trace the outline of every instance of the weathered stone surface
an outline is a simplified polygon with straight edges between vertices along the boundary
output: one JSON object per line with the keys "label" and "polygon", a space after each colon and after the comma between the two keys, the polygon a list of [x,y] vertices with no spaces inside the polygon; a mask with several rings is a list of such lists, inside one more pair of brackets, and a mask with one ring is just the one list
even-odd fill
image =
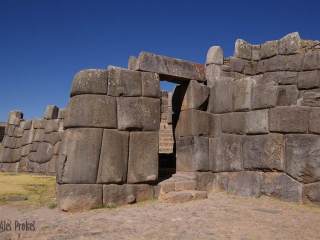
{"label": "weathered stone surface", "polygon": [[128,171],[127,180],[128,183],[150,182],[157,180],[158,176],[158,132],[130,132],[129,149]]}
{"label": "weathered stone surface", "polygon": [[320,92],[317,88],[317,90],[310,90],[302,91],[302,98],[301,105],[304,106],[316,107],[320,107]]}
{"label": "weathered stone surface", "polygon": [[233,113],[228,113],[222,114],[221,119],[221,124],[222,132],[226,133],[245,134],[246,132],[246,113],[244,112],[231,112]]}
{"label": "weathered stone surface", "polygon": [[310,51],[306,52],[304,58],[303,62],[303,66],[302,69],[305,70],[312,70],[319,69],[320,67],[320,51],[318,50],[314,51]]}
{"label": "weathered stone surface", "polygon": [[223,65],[210,64],[205,66],[205,74],[207,82],[207,86],[211,88],[212,87],[214,86],[217,81],[220,81],[223,73],[222,71],[222,67]]}
{"label": "weathered stone surface", "polygon": [[224,78],[224,79],[215,83],[215,86],[210,89],[210,94],[208,106],[208,111],[212,113],[220,113],[231,112],[233,109],[233,82],[231,78]]}
{"label": "weathered stone surface", "polygon": [[263,110],[259,110],[251,111],[246,113],[246,132],[249,134],[255,134],[268,133],[269,131],[268,111],[269,110],[265,109]]}
{"label": "weathered stone surface", "polygon": [[308,71],[300,72],[298,75],[298,88],[301,89],[308,89],[318,87],[320,86],[320,72],[316,70],[312,71]]}
{"label": "weathered stone surface", "polygon": [[256,75],[257,73],[257,62],[251,61],[247,61],[249,62],[246,62],[244,70],[244,74],[247,75]]}
{"label": "weathered stone surface", "polygon": [[309,123],[309,131],[313,133],[320,133],[320,108],[311,108],[310,112]]}
{"label": "weathered stone surface", "polygon": [[299,92],[296,86],[297,85],[284,85],[282,86],[278,86],[278,94],[277,105],[280,106],[284,106],[297,105],[297,103]]}
{"label": "weathered stone surface", "polygon": [[59,132],[50,132],[52,133],[44,134],[43,138],[43,142],[46,142],[51,144],[54,145],[59,141],[61,141],[61,133]]}
{"label": "weathered stone surface", "polygon": [[47,162],[52,158],[53,154],[53,147],[51,144],[44,142],[40,142],[37,147],[37,151],[35,152],[31,152],[29,155],[30,162],[31,161],[39,163],[43,163]]}
{"label": "weathered stone surface", "polygon": [[10,111],[9,115],[8,122],[9,125],[13,125],[18,126],[20,123],[21,119],[23,119],[23,113],[19,111]]}
{"label": "weathered stone surface", "polygon": [[126,181],[127,167],[128,161],[129,139],[129,132],[122,132],[117,130],[113,130],[105,129],[103,135],[99,165],[97,183],[120,183]]}
{"label": "weathered stone surface", "polygon": [[58,114],[58,119],[64,119],[65,117],[65,115],[66,109],[61,109],[60,107]]}
{"label": "weathered stone surface", "polygon": [[15,128],[18,126],[11,125],[7,125],[5,129],[5,131],[4,135],[6,135],[10,137],[13,137],[14,135]]}
{"label": "weathered stone surface", "polygon": [[250,44],[245,41],[241,39],[237,39],[235,43],[235,47],[234,54],[235,57],[241,58],[249,60],[251,60],[252,56],[252,46]]}
{"label": "weathered stone surface", "polygon": [[64,138],[62,143],[63,147],[60,153],[66,156],[65,163],[60,163],[62,168],[61,177],[57,179],[59,183],[96,183],[101,146],[103,129],[91,128],[75,128],[73,129],[67,129],[64,134]]}
{"label": "weathered stone surface", "polygon": [[311,202],[316,204],[320,204],[320,182],[316,182],[316,183],[307,184],[303,186],[303,201],[306,202]]}
{"label": "weathered stone surface", "polygon": [[288,54],[294,54],[298,52],[298,51],[301,47],[301,40],[298,32],[296,32],[288,34],[279,40],[279,54],[287,55]]}
{"label": "weathered stone surface", "polygon": [[4,147],[15,149],[13,148],[19,148],[19,144],[18,141],[19,139],[14,137],[4,136],[2,143]]}
{"label": "weathered stone surface", "polygon": [[45,136],[44,129],[42,129],[38,128],[40,129],[35,129],[33,137],[33,142],[42,142],[44,139],[44,134]]}
{"label": "weathered stone surface", "polygon": [[304,56],[303,54],[296,54],[294,55],[277,55],[271,58],[265,59],[258,62],[257,68],[257,72],[260,73],[268,72],[283,71],[294,71],[296,72],[301,70]]}
{"label": "weathered stone surface", "polygon": [[13,149],[4,147],[0,153],[0,162],[5,163],[13,163],[18,162],[21,158],[20,149]]}
{"label": "weathered stone surface", "polygon": [[25,157],[31,152],[32,146],[33,145],[29,144],[24,146],[21,148],[21,156],[24,157]]}
{"label": "weathered stone surface", "polygon": [[46,108],[44,115],[44,119],[56,119],[58,116],[59,108],[57,106],[53,105],[48,105]]}
{"label": "weathered stone surface", "polygon": [[57,119],[51,119],[53,120],[49,120],[45,121],[44,126],[45,124],[44,131],[46,133],[50,133],[56,131],[60,130],[59,129],[59,122],[61,122]]}
{"label": "weathered stone surface", "polygon": [[298,80],[298,74],[297,72],[287,71],[282,71],[278,72],[267,72],[263,74],[263,82],[271,82],[273,81],[281,85],[296,85]]}
{"label": "weathered stone surface", "polygon": [[283,200],[297,202],[301,202],[302,198],[302,184],[298,182],[284,173],[274,172],[265,172],[263,175],[263,179],[261,188],[262,194],[273,197],[279,198]]}
{"label": "weathered stone surface", "polygon": [[133,71],[117,67],[108,67],[108,95],[113,96],[141,96],[142,94],[142,81],[141,72]]}
{"label": "weathered stone surface", "polygon": [[74,78],[72,83],[71,96],[71,97],[76,95],[83,94],[106,94],[107,92],[108,77],[108,73],[106,70],[98,69],[86,69],[88,70],[83,70],[77,73]]}
{"label": "weathered stone surface", "polygon": [[35,119],[31,121],[33,122],[33,128],[36,129],[44,129],[45,127],[45,121],[41,119]]}
{"label": "weathered stone surface", "polygon": [[248,61],[240,58],[231,57],[230,60],[230,66],[232,70],[232,71],[240,73],[243,73],[245,68],[245,66],[247,62]]}
{"label": "weathered stone surface", "polygon": [[250,77],[247,77],[234,81],[233,90],[233,94],[234,108],[233,106],[234,111],[246,111],[251,109],[251,100],[252,86],[254,79]]}
{"label": "weathered stone surface", "polygon": [[90,209],[100,207],[102,206],[102,184],[65,184],[59,185],[58,183],[57,188],[57,195],[58,205],[61,210],[66,211],[73,211]]}
{"label": "weathered stone surface", "polygon": [[181,137],[190,136],[208,136],[209,132],[209,128],[210,116],[211,114],[201,111],[192,109],[188,109],[190,110],[181,111],[179,117],[176,127],[175,132],[175,134],[177,138]]}
{"label": "weathered stone surface", "polygon": [[210,114],[209,117],[209,136],[212,137],[219,137],[222,133],[222,124],[221,122],[222,114]]}
{"label": "weathered stone surface", "polygon": [[287,134],[286,137],[286,172],[291,176],[299,181],[306,183],[310,183],[315,182],[320,180],[320,135],[298,134]]}
{"label": "weathered stone surface", "polygon": [[32,126],[32,121],[30,120],[26,120],[28,121],[24,121],[23,128],[25,130],[30,130]]}
{"label": "weathered stone surface", "polygon": [[309,113],[309,109],[305,107],[275,107],[277,108],[270,109],[269,112],[269,130],[273,132],[296,133],[302,133],[307,132],[308,128]]}
{"label": "weathered stone surface", "polygon": [[210,169],[215,172],[226,171],[239,171],[243,169],[242,150],[242,136],[229,134],[224,134],[217,138],[209,138],[209,161]]}
{"label": "weathered stone surface", "polygon": [[260,55],[261,59],[268,58],[274,56],[278,54],[278,41],[276,40],[274,41],[268,41],[262,44],[261,46]]}
{"label": "weathered stone surface", "polygon": [[157,98],[160,97],[160,79],[158,74],[157,73],[141,72],[142,84],[142,96],[147,97],[153,97]]}
{"label": "weathered stone surface", "polygon": [[160,99],[132,97],[128,98],[119,97],[117,100],[118,125],[118,129],[123,130],[143,130],[147,131],[158,130],[160,125]]}
{"label": "weathered stone surface", "polygon": [[145,52],[140,52],[139,56],[134,70],[139,70],[149,72],[154,72],[160,74],[160,77],[164,77],[167,80],[179,81],[180,80],[191,79],[201,81],[205,81],[205,76],[204,65],[183,60],[168,57],[154,54]]}
{"label": "weathered stone surface", "polygon": [[265,83],[261,80],[263,80],[262,75],[260,75],[252,78],[253,81],[252,86],[252,109],[257,109],[270,108],[276,106],[278,95],[278,90],[277,86],[275,82],[267,82]]}
{"label": "weathered stone surface", "polygon": [[253,196],[258,197],[261,195],[261,191],[262,173],[258,172],[250,171],[243,171],[239,172],[235,172],[215,173],[214,176],[214,187],[223,190],[227,191],[227,192],[243,196]]}
{"label": "weathered stone surface", "polygon": [[184,87],[177,86],[175,89],[174,95],[179,95],[180,98],[182,98],[182,101],[180,109],[182,110],[193,109],[205,110],[207,106],[207,102],[209,95],[209,88],[206,86],[196,81],[190,81],[187,88],[185,90]]}
{"label": "weathered stone surface", "polygon": [[214,179],[214,173],[210,172],[197,172],[196,175],[196,180],[197,186],[196,184],[196,189],[202,191],[211,191],[212,189],[213,177]]}
{"label": "weathered stone surface", "polygon": [[188,137],[180,138],[176,143],[176,167],[177,171],[205,171],[209,170],[209,143],[207,137],[193,137],[192,136]]}
{"label": "weathered stone surface", "polygon": [[249,170],[256,169],[282,170],[284,170],[284,139],[283,135],[279,134],[269,134],[265,135],[247,136],[243,138],[243,160],[244,168]]}
{"label": "weathered stone surface", "polygon": [[69,103],[64,121],[64,125],[66,128],[73,127],[92,127],[117,128],[116,98],[102,95],[78,95],[71,98]]}
{"label": "weathered stone surface", "polygon": [[210,47],[207,53],[206,60],[206,64],[213,64],[222,65],[223,63],[224,58],[223,49],[219,46],[213,46],[211,47]]}
{"label": "weathered stone surface", "polygon": [[257,61],[261,59],[260,58],[261,45],[252,45],[252,59],[253,61]]}

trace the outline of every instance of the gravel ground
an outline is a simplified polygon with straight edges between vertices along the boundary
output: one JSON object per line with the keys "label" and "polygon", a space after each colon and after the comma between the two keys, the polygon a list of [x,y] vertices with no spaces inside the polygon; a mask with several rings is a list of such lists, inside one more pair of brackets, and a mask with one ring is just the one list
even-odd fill
{"label": "gravel ground", "polygon": [[[168,240],[173,239],[239,239],[243,240],[252,239],[320,239],[320,207],[283,202],[265,197],[257,199],[240,197],[220,192],[210,194],[208,199],[189,202],[181,204],[167,204],[153,201],[111,209],[98,209],[85,212],[71,213],[62,212],[57,209],[39,208],[6,205],[0,207],[0,220],[10,220],[13,226],[11,231],[0,233],[0,239],[30,239],[34,240],[41,239],[59,240],[76,239],[164,239]],[[35,221],[35,231],[14,231],[14,220],[21,222],[25,219],[29,222]]]}

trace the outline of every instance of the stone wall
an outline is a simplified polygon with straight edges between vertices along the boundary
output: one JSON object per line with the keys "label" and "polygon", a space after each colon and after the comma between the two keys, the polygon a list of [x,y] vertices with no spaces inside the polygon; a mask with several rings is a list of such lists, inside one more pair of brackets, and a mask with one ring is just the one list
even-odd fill
{"label": "stone wall", "polygon": [[5,131],[6,123],[2,122],[0,122],[0,143],[1,143],[4,137]]}
{"label": "stone wall", "polygon": [[259,45],[252,45],[240,39],[236,41],[234,56],[224,59],[222,48],[214,46],[208,50],[206,65],[206,72],[210,94],[208,109],[214,119],[213,138],[209,138],[209,168],[214,174],[214,184],[220,188],[243,195],[250,195],[259,196],[263,194],[291,201],[307,201],[320,202],[320,137],[319,132],[320,103],[319,99],[320,87],[320,42],[316,41],[302,40],[298,33],[293,33],[275,41],[269,41]]}
{"label": "stone wall", "polygon": [[5,134],[2,143],[2,149],[0,152],[0,171],[11,172],[28,172],[45,174],[50,175],[55,175],[56,169],[56,162],[59,150],[61,139],[63,132],[63,110],[59,110],[56,106],[49,105],[46,110],[43,119],[27,120],[23,120],[23,113],[19,111],[14,111],[10,112],[7,124],[6,123]]}

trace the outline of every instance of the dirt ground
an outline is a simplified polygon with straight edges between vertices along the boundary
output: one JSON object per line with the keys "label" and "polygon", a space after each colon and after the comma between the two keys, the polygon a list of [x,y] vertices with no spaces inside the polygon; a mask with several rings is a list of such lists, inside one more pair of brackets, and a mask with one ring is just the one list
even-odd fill
{"label": "dirt ground", "polygon": [[220,192],[210,194],[208,199],[189,202],[181,204],[168,204],[152,201],[123,207],[98,209],[79,213],[67,213],[45,207],[37,208],[28,206],[18,206],[6,205],[0,206],[0,220],[10,220],[13,226],[16,219],[21,223],[26,220],[30,223],[35,220],[35,231],[17,231],[13,230],[0,233],[0,240],[13,239],[44,239],[57,240],[80,239],[173,239],[239,239],[243,240],[256,239],[320,239],[320,208],[312,206],[293,203],[288,203],[265,197],[257,199],[240,197]]}

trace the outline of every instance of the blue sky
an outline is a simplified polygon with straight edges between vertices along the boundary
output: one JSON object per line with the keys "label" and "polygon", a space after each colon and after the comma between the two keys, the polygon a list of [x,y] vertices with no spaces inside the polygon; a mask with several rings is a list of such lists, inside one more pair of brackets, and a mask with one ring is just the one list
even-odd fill
{"label": "blue sky", "polygon": [[[136,55],[142,50],[203,63],[205,59],[207,49],[212,45],[222,45],[226,57],[233,54],[234,42],[236,38],[242,38],[252,43],[258,43],[268,40],[277,39],[290,32],[299,31],[301,36],[306,39],[320,39],[320,5],[319,1],[265,1],[190,1],[156,0],[141,1],[55,0],[0,0],[0,81],[1,85],[0,102],[0,121],[6,121],[8,112],[13,109],[19,109],[24,112],[26,118],[41,117],[47,104],[55,104],[62,108],[67,104],[72,78],[77,71],[87,68],[104,68],[108,65],[126,66],[129,55]],[[170,85],[163,84],[162,88],[170,88]]]}

